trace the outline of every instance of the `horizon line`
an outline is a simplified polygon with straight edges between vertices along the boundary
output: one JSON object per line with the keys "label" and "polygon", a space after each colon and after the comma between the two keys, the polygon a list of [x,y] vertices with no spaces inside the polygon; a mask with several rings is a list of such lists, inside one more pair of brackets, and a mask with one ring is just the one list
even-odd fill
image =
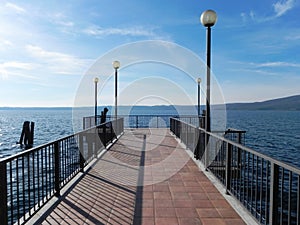
{"label": "horizon line", "polygon": [[[0,109],[5,109],[22,108],[26,109],[27,108],[92,108],[96,107],[92,105],[90,106],[0,106]],[[231,102],[222,104],[220,103],[215,104],[211,104],[211,106],[216,106],[234,104],[243,104],[260,103],[274,100],[278,100],[287,98],[300,96],[300,94],[296,94],[298,95],[293,95],[289,96],[281,97],[270,99],[260,101],[244,102]],[[118,107],[131,107],[135,106],[144,107],[171,106],[198,106],[197,104],[193,105],[185,105],[181,104],[175,105],[177,104],[173,105],[157,104],[159,105],[118,105]],[[102,107],[114,107],[114,105],[98,105],[97,108]],[[200,106],[205,106],[205,104],[201,104]]]}

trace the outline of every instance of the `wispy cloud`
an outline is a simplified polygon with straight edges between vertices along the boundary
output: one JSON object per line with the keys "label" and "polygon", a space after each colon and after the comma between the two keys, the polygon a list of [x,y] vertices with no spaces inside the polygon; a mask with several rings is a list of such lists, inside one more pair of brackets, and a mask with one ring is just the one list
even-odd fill
{"label": "wispy cloud", "polygon": [[230,61],[230,63],[232,63],[236,65],[250,68],[254,68],[271,67],[295,67],[300,68],[300,63],[295,63],[280,61],[268,62],[256,63],[258,62],[253,62],[235,61]]}
{"label": "wispy cloud", "polygon": [[58,52],[50,51],[48,51],[38,46],[28,45],[26,47],[27,52],[33,57],[41,64],[45,65],[49,70],[55,73],[62,74],[82,74],[85,69],[90,65],[91,61],[92,60],[81,59],[72,55],[67,54]]}
{"label": "wispy cloud", "polygon": [[13,3],[7,2],[5,5],[5,7],[18,13],[23,13],[27,11],[23,8]]}
{"label": "wispy cloud", "polygon": [[285,14],[290,10],[292,10],[295,6],[295,0],[281,0],[271,5],[273,6],[272,7],[273,11],[272,15],[264,16],[266,17],[261,16],[254,11],[252,10],[248,13],[242,12],[240,15],[244,23],[245,22],[249,20],[247,19],[251,19],[251,21],[254,21],[259,23],[263,22],[267,22],[271,20],[273,20],[284,15]]}
{"label": "wispy cloud", "polygon": [[236,69],[230,69],[230,71],[239,72],[245,73],[250,74],[248,73],[253,74],[268,75],[272,75],[272,76],[276,75],[280,75],[278,73],[274,72],[272,72],[260,69],[246,68],[240,68]]}
{"label": "wispy cloud", "polygon": [[277,2],[274,4],[273,5],[274,10],[276,14],[276,17],[279,17],[285,14],[285,13],[293,8],[295,4],[295,0],[289,0],[285,1],[281,1]]}
{"label": "wispy cloud", "polygon": [[229,71],[241,72],[245,72],[253,74],[267,75],[271,75],[280,76],[284,73],[281,71],[291,71],[291,67],[295,71],[299,70],[300,66],[300,63],[296,63],[280,61],[266,62],[260,62],[262,63],[256,62],[236,61],[229,62],[235,65],[231,67],[236,69],[232,69]]}
{"label": "wispy cloud", "polygon": [[257,64],[259,63],[253,64],[257,67],[273,67],[271,68],[276,67],[295,67],[300,68],[300,64],[294,63],[284,62],[278,61],[280,62],[269,62],[263,63]]}
{"label": "wispy cloud", "polygon": [[154,31],[154,28],[145,28],[141,26],[132,27],[122,28],[104,28],[97,26],[91,26],[83,30],[83,32],[89,35],[99,37],[103,37],[113,35],[129,36],[146,37],[154,38],[158,36]]}
{"label": "wispy cloud", "polygon": [[11,41],[4,39],[0,39],[0,48],[3,47],[13,47],[13,43]]}
{"label": "wispy cloud", "polygon": [[285,40],[289,40],[296,41],[300,40],[300,34],[298,34],[294,35],[296,34],[292,34],[287,36],[286,35]]}
{"label": "wispy cloud", "polygon": [[9,78],[11,76],[16,76],[28,78],[32,79],[34,77],[30,75],[26,75],[26,73],[22,73],[22,71],[26,71],[27,72],[35,68],[35,65],[31,63],[27,63],[14,61],[8,61],[10,62],[5,62],[0,64],[0,77],[5,80]]}
{"label": "wispy cloud", "polygon": [[70,19],[68,19],[66,15],[62,13],[57,13],[49,15],[51,22],[57,25],[60,25],[66,27],[72,27],[74,26],[74,22],[70,21]]}

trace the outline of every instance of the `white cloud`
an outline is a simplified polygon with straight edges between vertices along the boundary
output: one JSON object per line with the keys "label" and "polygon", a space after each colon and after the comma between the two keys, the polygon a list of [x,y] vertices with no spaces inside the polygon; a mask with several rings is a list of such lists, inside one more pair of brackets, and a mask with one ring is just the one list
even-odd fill
{"label": "white cloud", "polygon": [[251,10],[249,14],[252,20],[256,19],[255,18],[255,14],[254,11]]}
{"label": "white cloud", "polygon": [[234,61],[229,62],[234,64],[238,67],[242,66],[244,68],[248,68],[246,69],[252,70],[258,68],[268,68],[281,67],[289,67],[300,68],[300,63],[294,63],[281,61],[269,62],[258,63],[250,62]]}
{"label": "white cloud", "polygon": [[27,45],[26,48],[27,52],[33,57],[41,64],[44,66],[46,66],[46,70],[49,70],[55,73],[64,74],[81,74],[88,68],[86,67],[90,65],[91,61],[92,60],[81,59],[71,55],[63,53],[45,50],[39,46]]}
{"label": "white cloud", "polygon": [[276,62],[269,62],[265,63],[255,64],[257,68],[258,67],[299,67],[300,69],[300,64],[285,62],[280,61]]}
{"label": "white cloud", "polygon": [[295,1],[293,0],[286,0],[288,1],[283,1],[277,2],[274,4],[273,5],[274,10],[276,14],[276,17],[279,17],[283,15],[289,10],[291,10],[294,6]]}
{"label": "white cloud", "polygon": [[13,47],[14,46],[12,42],[8,40],[2,39],[0,39],[0,47]]}
{"label": "white cloud", "polygon": [[35,66],[35,65],[31,63],[27,63],[14,61],[9,61],[11,62],[5,62],[0,64],[0,75],[2,79],[7,79],[11,76],[16,76],[28,78],[34,78],[34,77],[30,75],[25,75],[27,74],[23,71],[29,71],[36,67]]}
{"label": "white cloud", "polygon": [[249,73],[255,75],[253,74],[268,75],[266,76],[273,75],[271,76],[277,75],[275,76],[279,75],[278,73],[266,71],[264,70],[255,69],[251,68],[239,68],[237,69],[231,69],[230,71],[245,73]]}
{"label": "white cloud", "polygon": [[243,12],[239,15],[241,16],[243,21],[246,22],[249,17],[252,21],[254,21],[259,23],[263,22],[267,22],[275,19],[284,15],[288,11],[292,9],[295,5],[295,0],[286,0],[284,1],[282,0],[277,2],[272,5],[274,11],[273,15],[271,15],[263,17],[259,15],[255,12],[252,9],[249,13],[245,13]]}
{"label": "white cloud", "polygon": [[1,64],[0,63],[0,67],[5,68],[11,68],[22,69],[29,70],[35,67],[34,66],[34,65],[30,63],[26,63],[22,62],[10,61],[12,62],[5,62]]}
{"label": "white cloud", "polygon": [[74,23],[70,21],[58,21],[57,23],[60,25],[67,27],[73,27],[74,25]]}
{"label": "white cloud", "polygon": [[300,34],[298,35],[290,35],[285,37],[286,40],[291,40],[295,41],[300,40]]}
{"label": "white cloud", "polygon": [[23,8],[13,3],[7,2],[5,5],[5,7],[18,13],[23,13],[27,11]]}
{"label": "white cloud", "polygon": [[152,38],[158,36],[153,32],[153,28],[150,28],[146,29],[143,27],[139,26],[135,27],[121,28],[104,28],[96,26],[92,26],[82,31],[85,33],[89,35],[100,37],[108,36],[113,35],[129,36],[150,37]]}
{"label": "white cloud", "polygon": [[50,14],[49,17],[52,23],[65,27],[72,27],[74,26],[74,22],[70,21],[66,15],[62,13],[56,13],[54,14]]}

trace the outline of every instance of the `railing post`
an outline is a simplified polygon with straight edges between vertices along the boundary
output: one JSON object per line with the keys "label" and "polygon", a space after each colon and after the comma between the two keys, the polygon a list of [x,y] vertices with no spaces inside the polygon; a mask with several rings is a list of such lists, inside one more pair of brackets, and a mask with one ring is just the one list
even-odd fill
{"label": "railing post", "polygon": [[120,124],[120,128],[119,135],[124,132],[124,118],[122,118],[119,120]]}
{"label": "railing post", "polygon": [[83,139],[83,135],[81,132],[79,135],[79,163],[81,171],[82,173],[84,169],[84,155],[83,157],[84,151]]}
{"label": "railing post", "polygon": [[177,138],[179,137],[178,132],[178,121],[176,120],[174,120],[174,126],[175,134]]}
{"label": "railing post", "polygon": [[179,137],[182,143],[181,137],[182,127],[182,123],[179,121],[177,121],[177,129],[178,139]]}
{"label": "railing post", "polygon": [[186,141],[185,139],[186,148],[188,148],[188,126],[189,125],[185,124],[185,135]]}
{"label": "railing post", "polygon": [[238,148],[237,152],[238,150],[238,154],[237,159],[239,169],[242,165],[242,153],[241,148]]}
{"label": "railing post", "polygon": [[231,188],[231,180],[232,168],[231,164],[232,158],[232,144],[228,143],[227,142],[226,157],[226,165],[225,169],[226,173],[225,175],[226,189],[226,194],[229,194],[229,192]]}
{"label": "railing post", "polygon": [[201,146],[200,141],[200,135],[201,133],[199,129],[197,127],[196,130],[195,136],[196,140],[194,141],[196,141],[196,145],[194,154],[194,158],[197,160],[201,159],[200,158],[200,144]]}
{"label": "railing post", "polygon": [[54,145],[54,159],[55,169],[54,167],[55,175],[55,196],[59,197],[60,195],[60,165],[59,148],[59,142],[55,142]]}
{"label": "railing post", "polygon": [[238,143],[241,144],[242,144],[242,133],[240,132],[238,132]]}
{"label": "railing post", "polygon": [[274,225],[277,224],[278,218],[278,198],[279,188],[278,190],[279,182],[279,166],[277,165],[273,162],[271,162],[271,168],[270,187],[270,204],[269,219],[269,223],[270,225]]}
{"label": "railing post", "polygon": [[111,120],[111,124],[110,128],[111,126],[110,133],[110,143],[112,143],[115,137],[115,132],[113,128],[116,127],[114,125],[116,121],[116,120],[112,121]]}
{"label": "railing post", "polygon": [[7,205],[7,173],[6,164],[5,162],[1,162],[0,165],[0,212],[1,224],[6,225],[8,224]]}
{"label": "railing post", "polygon": [[106,148],[107,144],[107,134],[106,127],[107,123],[103,124],[102,130],[103,134],[103,143]]}
{"label": "railing post", "polygon": [[98,136],[97,133],[97,127],[96,125],[94,132],[94,146],[93,157],[96,158],[97,158],[99,147],[97,136]]}
{"label": "railing post", "polygon": [[89,160],[94,157],[93,146],[93,141],[92,134],[90,133],[86,136],[87,140],[88,154],[87,159]]}
{"label": "railing post", "polygon": [[122,127],[122,123],[123,119],[122,121],[123,118],[121,118],[116,121],[116,122],[118,125],[118,129],[116,135],[117,136],[119,136],[121,133]]}
{"label": "railing post", "polygon": [[204,153],[205,167],[206,171],[208,170],[209,158],[209,135],[206,130],[205,135],[205,148]]}
{"label": "railing post", "polygon": [[116,127],[118,128],[114,131],[115,135],[116,140],[119,134],[119,119],[115,121]]}

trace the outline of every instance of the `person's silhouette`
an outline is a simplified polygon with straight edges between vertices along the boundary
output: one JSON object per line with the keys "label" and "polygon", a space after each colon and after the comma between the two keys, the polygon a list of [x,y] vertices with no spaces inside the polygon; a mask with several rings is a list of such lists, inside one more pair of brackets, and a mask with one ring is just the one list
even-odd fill
{"label": "person's silhouette", "polygon": [[108,111],[109,110],[105,107],[103,111],[101,113],[101,123],[100,121],[101,124],[106,122],[106,115]]}

